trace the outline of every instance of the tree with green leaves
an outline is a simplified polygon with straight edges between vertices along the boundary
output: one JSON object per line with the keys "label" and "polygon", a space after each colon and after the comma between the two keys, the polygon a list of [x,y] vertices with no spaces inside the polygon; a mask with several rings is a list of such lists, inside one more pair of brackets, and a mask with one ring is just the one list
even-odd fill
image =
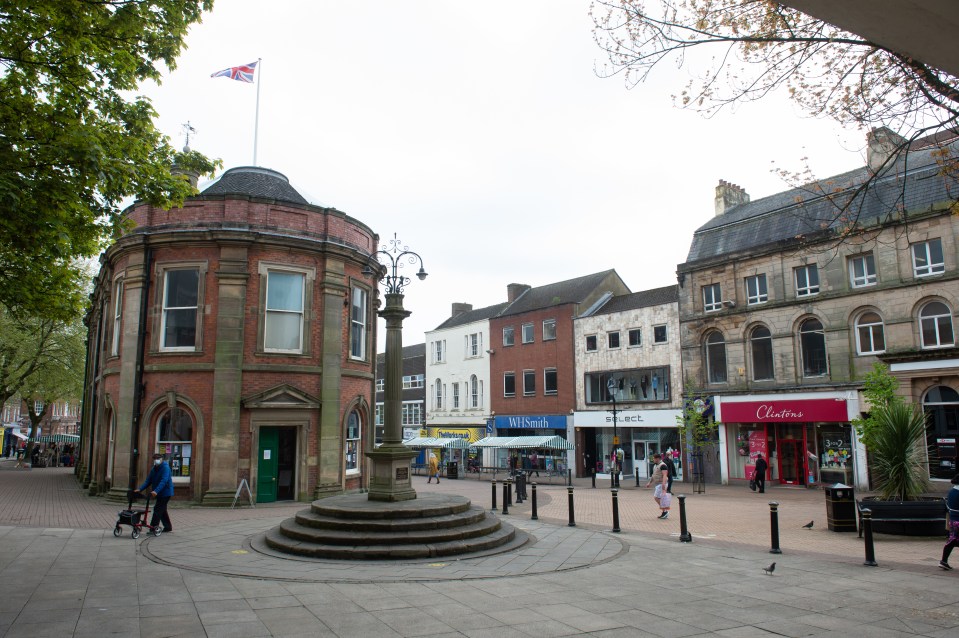
{"label": "tree with green leaves", "polygon": [[78,259],[97,255],[107,241],[122,230],[120,203],[132,196],[162,207],[174,207],[195,191],[187,179],[171,170],[178,159],[203,175],[212,172],[218,164],[196,153],[178,154],[154,125],[155,111],[146,97],[130,95],[144,81],[161,81],[164,69],[173,69],[189,27],[200,21],[203,11],[212,9],[213,0],[0,0],[0,209],[0,304],[18,315],[66,317],[76,314],[85,299],[76,286]]}
{"label": "tree with green leaves", "polygon": [[68,322],[51,319],[24,319],[0,312],[0,400],[0,405],[14,398],[24,401],[31,426],[26,454],[29,459],[38,427],[50,406],[58,401],[80,402],[82,393],[85,356],[86,330],[78,319]]}
{"label": "tree with green leaves", "polygon": [[[643,84],[657,67],[686,68],[693,77],[674,99],[681,107],[699,110],[708,115],[734,104],[765,99],[770,93],[782,90],[809,115],[830,117],[843,125],[872,130],[874,145],[882,150],[873,169],[875,176],[903,168],[912,150],[939,145],[943,173],[956,175],[957,155],[946,145],[954,138],[959,112],[959,79],[926,63],[771,0],[594,0],[591,5],[595,41],[608,57],[610,63],[597,71],[604,77],[621,75],[630,88]],[[809,171],[793,174],[780,171],[781,175],[808,188],[808,198],[845,194],[835,199],[835,216],[841,239],[858,232],[858,196],[870,187],[874,177],[855,185],[823,183],[813,180]],[[890,207],[904,204],[904,198]]]}
{"label": "tree with green leaves", "polygon": [[[676,417],[677,429],[687,448],[704,464],[706,456],[703,452],[706,448],[715,444],[717,440],[718,425],[714,419],[709,406],[710,396],[696,387],[695,383],[687,376],[685,383],[681,413]],[[697,475],[697,480],[705,480],[705,469],[701,468]]]}
{"label": "tree with green leaves", "polygon": [[858,417],[851,422],[856,431],[859,438],[868,449],[873,442],[877,431],[882,425],[878,417],[876,410],[903,403],[903,398],[896,393],[900,382],[891,374],[887,365],[881,362],[876,362],[871,370],[865,374],[862,393],[867,403],[868,411],[862,416]]}

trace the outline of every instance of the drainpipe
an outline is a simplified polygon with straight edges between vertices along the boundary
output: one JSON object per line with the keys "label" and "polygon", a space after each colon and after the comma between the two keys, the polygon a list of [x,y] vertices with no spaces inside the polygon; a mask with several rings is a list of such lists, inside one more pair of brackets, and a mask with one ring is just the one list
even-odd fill
{"label": "drainpipe", "polygon": [[141,301],[138,325],[137,357],[135,370],[133,412],[131,434],[131,456],[129,474],[129,489],[134,490],[137,486],[137,472],[139,452],[138,446],[140,430],[141,410],[142,398],[144,393],[143,382],[143,368],[146,345],[146,324],[149,305],[149,292],[152,273],[152,248],[147,244],[144,256],[144,281],[141,292]]}

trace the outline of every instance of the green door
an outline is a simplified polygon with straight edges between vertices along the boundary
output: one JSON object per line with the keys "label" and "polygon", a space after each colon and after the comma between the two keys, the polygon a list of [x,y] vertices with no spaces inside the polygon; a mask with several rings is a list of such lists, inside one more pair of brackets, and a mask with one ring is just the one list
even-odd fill
{"label": "green door", "polygon": [[261,503],[275,502],[277,497],[278,443],[278,432],[276,427],[260,427],[259,432],[259,445],[256,502]]}

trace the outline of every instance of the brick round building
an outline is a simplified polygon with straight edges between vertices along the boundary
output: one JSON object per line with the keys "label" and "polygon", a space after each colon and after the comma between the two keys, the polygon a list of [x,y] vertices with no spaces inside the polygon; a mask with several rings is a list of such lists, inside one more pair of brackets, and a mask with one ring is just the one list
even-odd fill
{"label": "brick round building", "polygon": [[245,478],[258,502],[288,499],[308,500],[362,486],[363,446],[372,439],[371,399],[374,379],[376,282],[362,274],[379,239],[369,227],[339,211],[310,204],[282,174],[260,167],[235,167],[180,208],[164,210],[139,202],[124,212],[132,227],[103,253],[88,318],[89,342],[82,434],[82,476],[92,492],[122,498],[129,485],[145,476],[153,452],[166,453],[174,473],[176,496],[208,504],[230,504]]}

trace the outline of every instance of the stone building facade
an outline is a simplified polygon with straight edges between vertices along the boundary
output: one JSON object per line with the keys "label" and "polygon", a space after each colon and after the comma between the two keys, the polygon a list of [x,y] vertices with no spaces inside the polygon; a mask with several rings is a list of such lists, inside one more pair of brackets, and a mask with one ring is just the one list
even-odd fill
{"label": "stone building facade", "polygon": [[[912,145],[907,166],[901,162],[884,167],[884,148],[892,133],[884,129],[871,133],[868,166],[812,185],[752,201],[742,188],[722,181],[716,190],[715,217],[695,232],[686,263],[678,265],[680,324],[684,372],[693,385],[685,391],[702,391],[712,397],[719,428],[716,452],[722,480],[747,480],[760,453],[770,462],[769,478],[786,484],[807,485],[842,482],[867,487],[866,453],[849,422],[866,409],[860,393],[863,377],[877,361],[885,361],[902,381],[901,391],[939,420],[930,421],[930,474],[938,479],[955,470],[956,415],[959,408],[959,353],[955,346],[954,323],[959,303],[959,223],[951,211],[959,188],[954,175],[942,170],[939,145],[920,140]],[[861,232],[845,234],[854,215]]]}
{"label": "stone building facade", "polygon": [[278,172],[256,167],[232,168],[181,208],[164,210],[137,202],[124,213],[132,227],[102,254],[88,319],[89,345],[82,425],[85,445],[81,474],[93,494],[108,491],[118,499],[145,475],[154,450],[166,454],[174,471],[176,497],[209,504],[230,504],[245,479],[256,500],[309,499],[363,486],[364,450],[372,440],[376,281],[362,274],[378,241],[371,228],[335,209],[312,205]]}

